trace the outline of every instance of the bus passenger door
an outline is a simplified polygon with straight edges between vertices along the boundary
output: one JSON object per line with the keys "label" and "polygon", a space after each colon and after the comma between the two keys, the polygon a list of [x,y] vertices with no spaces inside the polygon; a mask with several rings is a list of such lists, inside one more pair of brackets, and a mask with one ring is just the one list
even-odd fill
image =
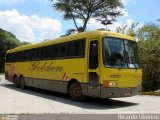
{"label": "bus passenger door", "polygon": [[98,40],[96,39],[91,39],[89,43],[88,62],[88,68],[89,66],[88,71],[88,95],[97,97],[100,96],[100,83],[99,78],[100,80],[99,75],[99,49]]}

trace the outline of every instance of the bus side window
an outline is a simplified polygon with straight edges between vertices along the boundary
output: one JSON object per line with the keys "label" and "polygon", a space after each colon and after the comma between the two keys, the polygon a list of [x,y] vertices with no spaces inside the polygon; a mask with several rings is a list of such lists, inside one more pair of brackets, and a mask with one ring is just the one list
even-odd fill
{"label": "bus side window", "polygon": [[84,56],[85,54],[85,40],[79,40],[81,41],[77,41],[76,44],[76,56]]}
{"label": "bus side window", "polygon": [[53,45],[52,52],[53,56],[52,54],[53,59],[59,57],[59,52],[58,45]]}
{"label": "bus side window", "polygon": [[[45,47],[41,47],[39,50],[39,59],[48,59],[50,54],[50,52],[49,47],[43,46]],[[38,54],[37,53],[37,55],[38,55]]]}
{"label": "bus side window", "polygon": [[45,57],[45,47],[42,47],[41,50],[41,58],[44,59]]}
{"label": "bus side window", "polygon": [[76,56],[76,43],[74,42],[72,42],[68,44],[68,57],[72,57]]}
{"label": "bus side window", "polygon": [[59,45],[60,53],[60,57],[66,57],[67,53],[67,45],[68,44],[64,43]]}
{"label": "bus side window", "polygon": [[96,40],[92,41],[90,43],[90,50],[89,55],[90,53],[89,58],[90,56],[89,61],[89,68],[92,69],[96,69],[98,66],[98,41]]}
{"label": "bus side window", "polygon": [[23,51],[22,51],[18,53],[19,55],[19,61],[23,61],[23,57],[24,55]]}

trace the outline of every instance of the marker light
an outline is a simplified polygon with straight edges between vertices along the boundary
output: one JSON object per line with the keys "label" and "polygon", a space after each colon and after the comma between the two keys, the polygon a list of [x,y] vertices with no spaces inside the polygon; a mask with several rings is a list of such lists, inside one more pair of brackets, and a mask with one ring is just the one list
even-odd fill
{"label": "marker light", "polygon": [[110,81],[104,80],[103,83],[103,87],[117,87],[118,86],[117,81]]}
{"label": "marker light", "polygon": [[103,81],[103,87],[109,87],[109,81]]}

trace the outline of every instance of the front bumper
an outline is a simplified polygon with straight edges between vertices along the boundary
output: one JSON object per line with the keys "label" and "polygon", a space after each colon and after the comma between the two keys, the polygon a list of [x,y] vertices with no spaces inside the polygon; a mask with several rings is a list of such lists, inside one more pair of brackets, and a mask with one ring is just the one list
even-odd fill
{"label": "front bumper", "polygon": [[131,88],[104,88],[102,85],[101,87],[101,98],[110,98],[123,97],[127,97],[132,96],[137,94],[141,91],[142,87],[140,86],[135,87]]}

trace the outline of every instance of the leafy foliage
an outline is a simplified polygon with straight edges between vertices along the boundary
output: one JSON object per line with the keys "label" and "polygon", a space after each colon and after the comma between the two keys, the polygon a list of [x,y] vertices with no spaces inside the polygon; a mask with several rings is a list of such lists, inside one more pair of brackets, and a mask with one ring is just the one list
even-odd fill
{"label": "leafy foliage", "polygon": [[3,51],[4,52],[9,49],[13,48],[20,45],[21,44],[19,40],[17,40],[17,38],[11,33],[4,30],[0,28],[0,44],[1,42],[0,47],[0,51],[2,52]]}
{"label": "leafy foliage", "polygon": [[[63,16],[65,20],[70,20],[71,18],[74,22],[76,28],[78,32],[82,32],[86,30],[86,27],[88,22],[91,18],[95,18],[96,20],[101,22],[101,23],[105,25],[110,24],[114,21],[115,21],[118,16],[122,15],[121,11],[120,10],[123,6],[121,0],[50,0],[53,4],[53,8],[54,8],[59,11],[63,13]],[[76,20],[77,18],[83,22],[83,26],[82,27],[78,27]]]}
{"label": "leafy foliage", "polygon": [[148,23],[146,24],[140,29],[139,30],[137,36],[140,40],[159,40],[160,38],[160,26],[158,24],[152,23]]}
{"label": "leafy foliage", "polygon": [[137,36],[137,26],[140,24],[136,22],[132,22],[131,26],[126,25],[118,26],[116,29],[116,31],[117,33],[126,34],[130,36],[135,37]]}
{"label": "leafy foliage", "polygon": [[138,33],[138,37],[140,41],[138,42],[139,50],[140,61],[143,72],[143,81],[142,83],[144,92],[145,91],[154,91],[160,88],[160,26],[156,24],[152,23],[149,23],[143,26],[143,27],[139,29]]}
{"label": "leafy foliage", "polygon": [[140,61],[143,72],[143,82],[142,80],[143,91],[153,91],[158,89],[159,87],[160,89],[160,50],[159,45],[160,47],[160,40],[155,41],[155,42],[151,40],[146,40],[148,41],[140,41],[138,42],[139,50]]}
{"label": "leafy foliage", "polygon": [[20,41],[18,40],[17,39],[13,34],[4,30],[0,28],[0,72],[3,72],[4,68],[4,64],[5,60],[4,57],[5,59],[5,54],[6,50],[11,49],[17,46],[21,45]]}

